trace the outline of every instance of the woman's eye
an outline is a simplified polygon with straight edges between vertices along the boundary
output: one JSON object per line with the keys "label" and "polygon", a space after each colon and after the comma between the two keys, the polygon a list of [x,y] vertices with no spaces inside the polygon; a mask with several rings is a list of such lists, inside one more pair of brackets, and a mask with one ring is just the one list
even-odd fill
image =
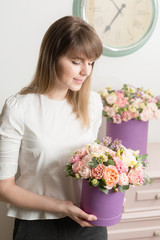
{"label": "woman's eye", "polygon": [[72,63],[76,65],[80,65],[80,62],[72,61]]}
{"label": "woman's eye", "polygon": [[92,66],[94,63],[95,62],[91,62],[87,64],[90,65]]}

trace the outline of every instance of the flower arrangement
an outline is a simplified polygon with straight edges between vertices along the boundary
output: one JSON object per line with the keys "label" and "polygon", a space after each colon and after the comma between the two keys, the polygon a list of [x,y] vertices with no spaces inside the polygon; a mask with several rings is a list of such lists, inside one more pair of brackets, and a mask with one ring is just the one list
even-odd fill
{"label": "flower arrangement", "polygon": [[67,175],[73,177],[77,179],[84,179],[88,180],[90,186],[94,186],[97,187],[107,195],[110,189],[112,189],[116,192],[120,191],[123,192],[128,189],[129,189],[130,185],[139,185],[139,186],[147,184],[150,180],[148,176],[144,172],[144,168],[146,167],[147,163],[146,159],[147,155],[139,155],[139,151],[135,151],[128,149],[123,146],[119,140],[112,141],[111,137],[104,137],[100,143],[99,141],[89,144],[73,153],[69,163],[66,165],[66,169]]}
{"label": "flower arrangement", "polygon": [[119,124],[123,121],[127,122],[128,121],[132,119],[143,120],[141,121],[146,121],[150,120],[154,118],[159,119],[160,117],[160,96],[154,97],[151,92],[150,90],[145,90],[142,88],[135,88],[135,87],[124,84],[121,90],[115,90],[111,88],[107,87],[104,91],[100,90],[99,94],[100,94],[103,104],[103,116],[104,116],[110,121],[114,123]]}

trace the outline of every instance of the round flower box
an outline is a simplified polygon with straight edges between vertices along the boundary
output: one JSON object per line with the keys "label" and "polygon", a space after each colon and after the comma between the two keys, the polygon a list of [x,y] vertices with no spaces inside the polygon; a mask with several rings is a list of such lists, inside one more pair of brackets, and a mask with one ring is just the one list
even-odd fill
{"label": "round flower box", "polygon": [[111,137],[113,140],[118,139],[122,140],[122,144],[127,148],[129,148],[135,150],[140,150],[140,154],[146,154],[147,152],[148,131],[148,121],[144,122],[144,121],[132,119],[127,122],[122,121],[122,123],[118,124],[110,122],[107,119],[106,128],[106,135]]}
{"label": "round flower box", "polygon": [[109,190],[108,194],[106,194],[99,190],[98,187],[90,186],[89,185],[87,180],[83,180],[82,187],[81,204],[81,208],[86,212],[94,215],[97,217],[97,221],[90,221],[90,223],[96,226],[109,226],[117,224],[120,220],[121,220],[123,207],[124,197],[125,194],[121,192],[114,192],[113,189]]}

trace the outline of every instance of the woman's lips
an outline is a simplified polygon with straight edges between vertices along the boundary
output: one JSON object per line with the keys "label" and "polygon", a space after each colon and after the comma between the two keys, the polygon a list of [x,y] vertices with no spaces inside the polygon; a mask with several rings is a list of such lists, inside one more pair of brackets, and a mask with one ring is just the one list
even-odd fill
{"label": "woman's lips", "polygon": [[81,84],[85,81],[84,80],[73,78],[76,83]]}

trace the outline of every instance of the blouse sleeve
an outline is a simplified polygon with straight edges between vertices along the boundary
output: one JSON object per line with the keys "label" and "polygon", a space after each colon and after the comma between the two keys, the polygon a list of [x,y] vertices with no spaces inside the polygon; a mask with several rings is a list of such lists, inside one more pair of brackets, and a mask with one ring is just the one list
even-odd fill
{"label": "blouse sleeve", "polygon": [[102,122],[102,113],[103,107],[101,98],[99,94],[95,92],[92,92],[91,99],[92,99],[91,116],[91,121],[93,125],[94,137],[96,141],[99,130],[100,127]]}
{"label": "blouse sleeve", "polygon": [[19,151],[24,130],[23,118],[23,114],[22,109],[19,103],[19,99],[15,96],[11,96],[11,97],[7,99],[2,110],[2,112],[0,116],[0,180],[5,179],[11,177],[15,175],[17,171],[18,163]]}

